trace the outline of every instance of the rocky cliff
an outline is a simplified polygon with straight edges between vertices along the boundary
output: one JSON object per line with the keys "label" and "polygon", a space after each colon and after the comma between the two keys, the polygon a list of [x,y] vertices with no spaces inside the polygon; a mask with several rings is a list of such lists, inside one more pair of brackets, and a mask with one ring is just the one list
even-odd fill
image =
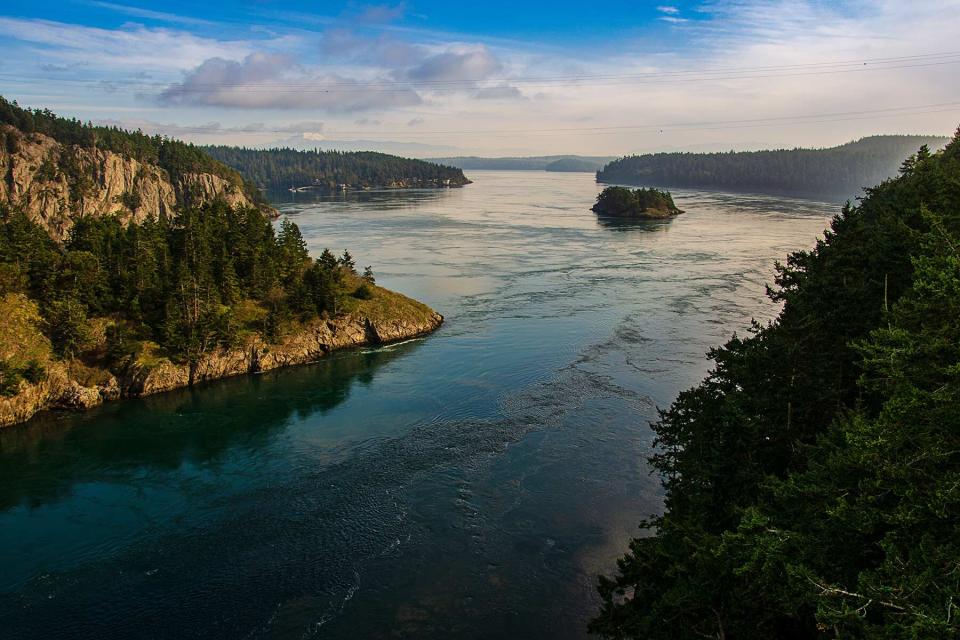
{"label": "rocky cliff", "polygon": [[24,422],[40,411],[51,409],[85,410],[115,399],[154,394],[217,379],[313,362],[336,350],[365,345],[377,345],[420,336],[437,329],[443,323],[443,317],[422,305],[392,292],[377,288],[385,296],[403,299],[404,304],[393,306],[393,313],[364,313],[363,306],[356,312],[330,320],[319,320],[290,332],[279,344],[269,344],[254,335],[242,347],[218,350],[208,354],[193,365],[171,361],[151,345],[113,371],[97,370],[78,363],[66,363],[52,359],[49,343],[35,327],[40,320],[34,303],[17,294],[9,294],[4,301],[5,305],[14,305],[22,311],[0,336],[0,357],[13,358],[27,344],[31,345],[30,354],[20,354],[19,359],[25,361],[27,356],[44,366],[44,375],[33,382],[21,380],[15,394],[0,397],[0,428]]}
{"label": "rocky cliff", "polygon": [[[178,206],[190,206],[221,198],[233,205],[256,206],[238,182],[212,173],[183,173],[173,178],[163,168],[117,153],[96,148],[62,144],[47,135],[36,133],[26,134],[9,125],[0,125],[0,137],[7,142],[0,146],[0,202],[19,207],[46,229],[55,240],[62,241],[68,234],[75,218],[118,213],[123,219],[141,221],[149,215],[171,214]],[[267,207],[264,213],[273,213]]]}

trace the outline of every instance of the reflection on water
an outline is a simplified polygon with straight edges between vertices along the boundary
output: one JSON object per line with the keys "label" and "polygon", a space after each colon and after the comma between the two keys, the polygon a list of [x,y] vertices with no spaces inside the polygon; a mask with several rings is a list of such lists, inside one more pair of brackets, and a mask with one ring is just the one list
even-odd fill
{"label": "reflection on water", "polygon": [[389,209],[414,207],[443,199],[450,196],[451,189],[373,189],[369,190],[336,190],[332,191],[320,190],[309,190],[292,192],[288,190],[270,191],[266,195],[275,206],[285,206],[286,212],[291,213],[289,205],[314,205],[339,202],[355,202]]}
{"label": "reflection on water", "polygon": [[[214,383],[104,406],[88,413],[76,415],[43,414],[28,424],[0,431],[0,510],[24,504],[34,508],[63,497],[75,483],[97,481],[103,473],[112,478],[119,471],[148,468],[175,469],[186,462],[196,465],[208,464],[233,446],[260,450],[279,428],[287,424],[291,417],[321,416],[347,399],[354,384],[370,385],[377,368],[415,347],[415,341],[383,349],[336,355],[320,363],[253,376],[242,376]],[[283,385],[282,394],[275,393],[275,384]],[[35,478],[43,478],[47,481],[37,484]]]}
{"label": "reflection on water", "polygon": [[706,349],[776,311],[763,294],[775,260],[815,239],[836,207],[808,201],[676,190],[675,201],[686,213],[668,222],[609,223],[589,211],[599,189],[589,174],[471,172],[475,185],[449,191],[352,193],[279,204],[299,224],[312,251],[349,248],[360,264],[372,264],[380,283],[426,301],[448,318],[442,330],[423,340],[381,349],[346,352],[311,366],[215,383],[191,390],[113,405],[79,416],[54,415],[0,435],[0,626],[13,637],[288,638],[464,637],[583,638],[585,622],[595,609],[594,575],[610,570],[641,518],[660,509],[662,495],[646,464],[656,410],[704,374]]}
{"label": "reflection on water", "polygon": [[638,232],[642,233],[666,231],[673,219],[648,219],[624,217],[620,216],[597,215],[597,224],[600,226],[610,230],[624,232]]}

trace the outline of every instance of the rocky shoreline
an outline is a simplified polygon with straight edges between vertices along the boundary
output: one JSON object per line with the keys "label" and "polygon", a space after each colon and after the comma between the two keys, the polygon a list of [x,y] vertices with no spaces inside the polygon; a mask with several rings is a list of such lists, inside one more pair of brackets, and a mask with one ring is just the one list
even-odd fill
{"label": "rocky shoreline", "polygon": [[34,384],[23,382],[18,393],[9,397],[0,397],[0,428],[25,422],[38,413],[47,410],[86,410],[114,400],[146,396],[191,386],[203,382],[315,362],[334,351],[354,347],[385,344],[426,335],[440,327],[445,318],[433,311],[427,319],[409,319],[398,317],[385,320],[374,320],[362,315],[348,315],[330,320],[318,320],[288,335],[278,344],[267,344],[258,336],[251,338],[243,347],[218,350],[203,357],[194,366],[176,363],[164,357],[141,357],[128,363],[117,375],[107,372],[94,383],[81,384],[71,375],[67,364],[62,362],[52,363],[43,379]]}

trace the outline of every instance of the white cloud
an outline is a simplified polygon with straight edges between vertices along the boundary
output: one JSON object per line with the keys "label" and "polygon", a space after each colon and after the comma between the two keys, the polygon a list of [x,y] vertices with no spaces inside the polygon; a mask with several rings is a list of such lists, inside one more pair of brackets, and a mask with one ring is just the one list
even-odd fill
{"label": "white cloud", "polygon": [[409,66],[421,61],[429,55],[429,51],[424,47],[397,39],[387,34],[381,34],[372,38],[362,36],[351,30],[339,28],[325,31],[320,46],[322,54],[332,59],[395,69]]}
{"label": "white cloud", "polygon": [[[571,41],[563,51],[553,44],[507,42],[484,36],[419,31],[400,24],[361,26],[355,18],[336,21],[342,28],[316,32],[270,24],[272,31],[263,40],[214,39],[176,30],[127,25],[114,30],[0,17],[0,38],[10,45],[4,67],[37,70],[44,63],[52,75],[119,79],[110,96],[86,86],[67,100],[37,80],[31,99],[35,106],[85,106],[78,115],[150,108],[123,89],[122,79],[146,70],[166,88],[159,103],[168,115],[143,118],[202,123],[182,130],[185,138],[193,129],[230,134],[230,142],[261,141],[266,133],[286,126],[291,117],[276,110],[315,110],[294,117],[323,119],[312,133],[341,139],[344,131],[365,141],[388,135],[411,141],[454,144],[471,153],[498,154],[581,153],[597,155],[699,146],[827,145],[878,132],[951,132],[960,118],[957,112],[882,118],[867,116],[820,122],[779,120],[767,127],[732,121],[866,110],[954,101],[957,64],[923,64],[830,66],[837,61],[893,58],[948,50],[960,29],[960,0],[857,0],[842,4],[816,0],[703,0],[693,9],[664,3],[641,30],[613,39],[604,33],[604,43]],[[720,122],[712,126],[649,127],[697,122]],[[65,93],[76,85],[49,83]],[[723,69],[746,69],[739,73],[716,73]]]}
{"label": "white cloud", "polygon": [[126,15],[154,20],[191,25],[211,25],[216,23],[206,20],[136,7],[120,4],[95,0],[89,0],[86,4],[91,6],[105,9]]}
{"label": "white cloud", "polygon": [[481,45],[470,47],[454,47],[427,57],[416,65],[397,75],[410,80],[420,82],[468,82],[484,80],[503,68],[500,62],[487,47]]}
{"label": "white cloud", "polygon": [[365,7],[358,17],[358,21],[362,23],[373,24],[389,23],[397,20],[403,17],[406,11],[406,2],[401,2],[395,5],[373,5]]}
{"label": "white cloud", "polygon": [[126,25],[118,29],[107,29],[43,20],[0,17],[0,34],[12,40],[39,45],[34,51],[39,57],[67,64],[82,62],[89,66],[102,69],[177,70],[194,66],[211,57],[240,58],[251,52],[251,43],[242,41],[219,40],[197,36],[188,32],[161,28],[148,28],[141,25]]}
{"label": "white cloud", "polygon": [[513,100],[524,99],[524,94],[516,87],[505,83],[493,86],[481,88],[474,94],[476,98],[487,100]]}
{"label": "white cloud", "polygon": [[317,74],[297,63],[292,57],[275,54],[254,53],[249,55],[240,62],[219,58],[208,59],[187,74],[183,81],[171,84],[158,96],[161,103],[171,105],[221,107],[244,109],[318,109],[334,112],[352,112],[415,105],[421,102],[419,95],[411,89],[374,82],[365,82],[331,73]]}
{"label": "white cloud", "polygon": [[673,24],[682,24],[688,22],[688,19],[679,16],[680,11],[677,7],[669,5],[662,5],[655,8],[662,14],[658,19],[661,21]]}

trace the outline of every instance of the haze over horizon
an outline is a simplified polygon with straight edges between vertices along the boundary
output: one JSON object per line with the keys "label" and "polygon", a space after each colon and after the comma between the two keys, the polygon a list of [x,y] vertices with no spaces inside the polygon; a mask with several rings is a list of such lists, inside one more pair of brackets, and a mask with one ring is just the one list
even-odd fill
{"label": "haze over horizon", "polygon": [[0,66],[0,94],[25,106],[51,109],[65,116],[164,134],[199,143],[257,146],[288,145],[376,149],[413,156],[460,155],[618,155],[666,150],[709,150],[834,145],[873,134],[952,134],[960,120],[960,98],[954,82],[960,54],[950,43],[960,28],[960,1],[948,0],[825,3],[817,0],[657,2],[607,2],[600,11],[580,3],[486,3],[481,7],[415,0],[391,4],[276,2],[233,3],[139,2],[134,4],[87,0],[38,4],[15,0],[0,11],[0,34],[6,55]]}

